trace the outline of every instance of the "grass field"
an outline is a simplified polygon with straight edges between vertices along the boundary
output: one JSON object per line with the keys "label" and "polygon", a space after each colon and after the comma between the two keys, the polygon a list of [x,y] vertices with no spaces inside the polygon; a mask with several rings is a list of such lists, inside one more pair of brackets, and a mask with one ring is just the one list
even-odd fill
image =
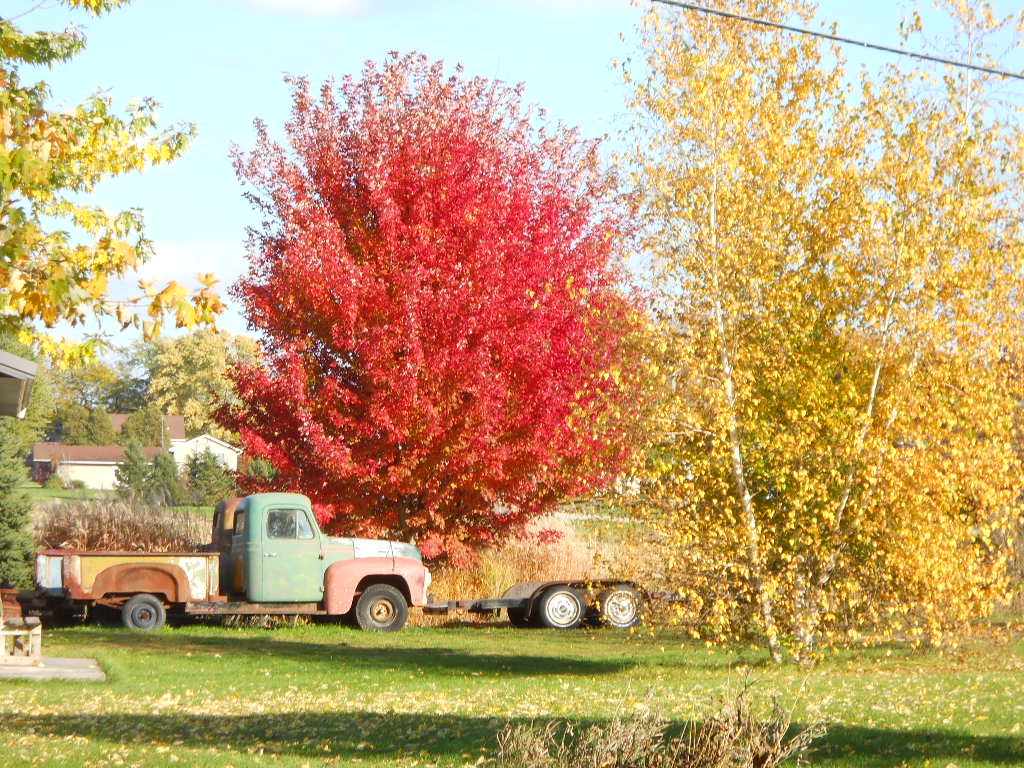
{"label": "grass field", "polygon": [[469,765],[492,754],[497,733],[507,721],[560,718],[589,722],[640,711],[646,704],[680,724],[750,675],[756,700],[766,704],[774,692],[795,709],[797,722],[825,718],[830,731],[813,754],[814,766],[1024,766],[1024,641],[998,635],[946,656],[899,649],[862,651],[836,656],[812,670],[768,665],[759,651],[710,652],[667,631],[643,632],[514,630],[497,624],[448,628],[412,627],[396,635],[374,635],[335,625],[312,625],[264,630],[191,625],[149,634],[131,634],[114,626],[89,626],[46,631],[45,654],[96,657],[109,675],[108,683],[0,682],[0,764],[8,768],[44,765],[232,766]]}
{"label": "grass field", "polygon": [[36,504],[57,500],[90,500],[108,497],[110,492],[91,489],[74,489],[46,488],[34,483],[24,485],[20,489]]}

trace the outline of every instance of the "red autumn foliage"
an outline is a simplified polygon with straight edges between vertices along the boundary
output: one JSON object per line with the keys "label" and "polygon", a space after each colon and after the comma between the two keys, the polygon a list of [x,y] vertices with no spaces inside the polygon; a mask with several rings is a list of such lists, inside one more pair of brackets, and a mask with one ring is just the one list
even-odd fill
{"label": "red autumn foliage", "polygon": [[[580,141],[572,130],[538,128],[519,91],[481,78],[445,77],[442,66],[417,55],[392,56],[379,68],[368,62],[361,78],[323,85],[317,99],[304,79],[292,79],[294,103],[283,147],[259,121],[255,150],[236,154],[236,171],[255,191],[247,195],[264,217],[263,228],[251,232],[248,273],[234,287],[252,327],[262,333],[263,366],[240,365],[230,373],[240,400],[218,413],[221,424],[239,433],[248,455],[267,459],[279,470],[273,487],[298,490],[312,497],[321,522],[339,533],[416,539],[427,556],[471,557],[472,548],[516,529],[566,495],[587,492],[609,483],[630,449],[620,426],[633,397],[609,370],[623,364],[638,307],[622,290],[619,265],[630,236],[628,214],[610,194],[610,178],[600,170],[596,143]],[[261,481],[249,480],[249,491],[261,490]]]}

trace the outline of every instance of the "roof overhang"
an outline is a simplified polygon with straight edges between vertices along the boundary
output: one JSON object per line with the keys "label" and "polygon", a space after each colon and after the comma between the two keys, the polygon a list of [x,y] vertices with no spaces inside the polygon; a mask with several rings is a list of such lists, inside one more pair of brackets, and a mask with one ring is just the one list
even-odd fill
{"label": "roof overhang", "polygon": [[34,379],[38,371],[37,363],[0,350],[0,415],[24,418],[28,405]]}

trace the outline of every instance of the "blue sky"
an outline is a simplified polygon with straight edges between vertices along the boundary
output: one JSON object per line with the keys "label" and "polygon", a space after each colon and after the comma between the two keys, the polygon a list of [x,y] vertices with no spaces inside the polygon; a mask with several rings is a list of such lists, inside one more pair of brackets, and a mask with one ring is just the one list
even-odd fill
{"label": "blue sky", "polygon": [[[381,60],[390,50],[419,52],[465,66],[466,73],[526,84],[526,99],[545,108],[549,117],[579,126],[586,137],[614,134],[625,122],[624,95],[609,62],[629,56],[635,47],[633,30],[643,9],[625,0],[140,0],[97,20],[73,14],[53,3],[20,19],[26,28],[62,28],[72,21],[86,27],[89,43],[85,52],[70,62],[38,74],[53,85],[55,102],[75,103],[98,87],[109,89],[117,106],[146,95],[163,103],[162,120],[195,122],[199,135],[188,155],[172,165],[101,185],[95,201],[110,208],[141,206],[146,213],[147,231],[156,244],[156,257],[142,269],[145,276],[193,283],[196,271],[212,271],[222,278],[222,293],[244,268],[245,226],[256,223],[227,157],[233,141],[246,148],[253,139],[252,119],[260,117],[277,127],[288,117],[289,98],[282,74],[306,75],[314,82],[359,71],[367,59]],[[840,34],[895,46],[905,5],[895,0],[822,0],[819,18],[838,23]],[[243,333],[246,322],[232,308],[220,324],[227,330]],[[36,0],[3,0],[5,15],[29,9]],[[848,48],[851,65],[878,63],[877,56]],[[1020,0],[998,0],[996,9],[1007,14],[1020,10]],[[114,343],[132,341],[127,334]]]}

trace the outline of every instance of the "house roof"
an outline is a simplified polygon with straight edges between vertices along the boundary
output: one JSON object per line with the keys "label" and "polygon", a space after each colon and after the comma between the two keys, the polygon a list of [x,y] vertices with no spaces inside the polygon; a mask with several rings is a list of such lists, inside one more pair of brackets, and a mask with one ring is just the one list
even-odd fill
{"label": "house roof", "polygon": [[0,350],[0,415],[23,418],[26,410],[34,379],[38,370],[38,364],[34,362]]}
{"label": "house roof", "polygon": [[244,450],[242,448],[232,445],[208,433],[199,435],[185,441],[186,445],[190,443],[195,443],[199,441],[204,440],[215,443],[236,453],[237,454],[241,454]]}
{"label": "house roof", "polygon": [[[184,419],[182,415],[171,414],[162,416],[167,430],[169,439],[186,439],[186,433]],[[122,413],[109,414],[115,432],[119,432],[128,418],[132,414]]]}
{"label": "house roof", "polygon": [[[36,462],[50,462],[55,460],[59,462],[104,463],[116,463],[123,460],[125,448],[120,446],[67,445],[61,443],[47,442],[38,442],[33,445],[32,460]],[[148,461],[152,461],[162,448],[157,447],[146,447],[141,450]]]}

